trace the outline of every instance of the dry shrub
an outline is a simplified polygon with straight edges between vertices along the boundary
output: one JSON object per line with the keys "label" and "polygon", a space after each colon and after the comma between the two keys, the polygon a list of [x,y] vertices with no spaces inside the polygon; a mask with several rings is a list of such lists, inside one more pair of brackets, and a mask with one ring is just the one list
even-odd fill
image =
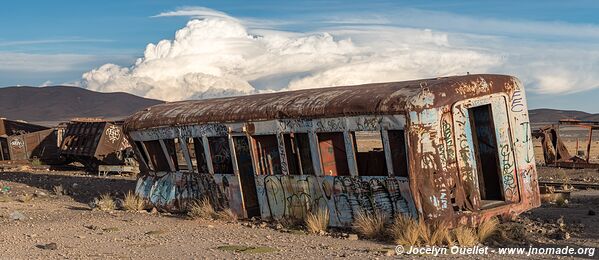
{"label": "dry shrub", "polygon": [[449,229],[450,224],[442,222],[440,222],[435,224],[430,227],[431,231],[430,239],[427,243],[432,246],[435,245],[453,245],[455,242],[451,236],[451,233]]}
{"label": "dry shrub", "polygon": [[144,200],[132,192],[130,190],[125,196],[123,202],[123,208],[128,211],[140,211],[144,209],[145,208],[145,204]]}
{"label": "dry shrub", "polygon": [[188,216],[189,216],[194,219],[200,218],[207,219],[213,219],[217,217],[217,214],[213,207],[208,199],[203,199],[198,201],[192,202],[189,208],[188,212]]}
{"label": "dry shrub", "polygon": [[97,206],[100,210],[107,211],[114,210],[116,207],[116,205],[110,194],[105,194],[101,195],[98,201]]}
{"label": "dry shrub", "polygon": [[372,239],[378,238],[379,239],[386,237],[386,228],[385,226],[388,220],[388,218],[384,212],[376,210],[372,213],[367,213],[359,212],[354,220],[353,225],[356,231],[364,237]]}
{"label": "dry shrub", "polygon": [[420,236],[419,223],[414,219],[410,217],[403,214],[398,214],[394,219],[392,226],[391,224],[390,232],[392,237],[395,241],[396,244],[404,246],[416,246],[420,244]]}
{"label": "dry shrub", "polygon": [[237,220],[237,215],[229,208],[227,208],[217,212],[217,218],[220,220],[231,222],[236,222]]}
{"label": "dry shrub", "polygon": [[318,207],[315,211],[311,211],[306,215],[305,220],[305,224],[308,232],[313,233],[318,233],[326,231],[330,220],[329,212],[328,208],[322,208]]}
{"label": "dry shrub", "polygon": [[484,242],[495,233],[496,233],[498,226],[499,222],[497,218],[492,218],[480,223],[480,224],[477,229],[477,235],[478,239],[481,243]]}
{"label": "dry shrub", "polygon": [[421,218],[418,221],[418,226],[417,224],[418,229],[418,233],[420,237],[420,238],[424,245],[433,245],[435,244],[431,242],[432,234],[431,226]]}
{"label": "dry shrub", "polygon": [[473,246],[477,244],[478,242],[478,238],[475,231],[471,228],[466,226],[460,226],[452,230],[452,233],[457,242],[460,246]]}
{"label": "dry shrub", "polygon": [[237,216],[230,208],[226,208],[221,210],[215,210],[215,209],[207,198],[205,198],[198,201],[192,202],[188,210],[188,215],[193,219],[215,219],[224,221],[233,222],[237,221]]}
{"label": "dry shrub", "polygon": [[33,194],[29,194],[27,193],[25,194],[21,196],[20,195],[19,201],[23,203],[28,203],[32,201],[33,199]]}
{"label": "dry shrub", "polygon": [[64,195],[65,193],[62,185],[58,185],[53,187],[53,191],[55,195]]}

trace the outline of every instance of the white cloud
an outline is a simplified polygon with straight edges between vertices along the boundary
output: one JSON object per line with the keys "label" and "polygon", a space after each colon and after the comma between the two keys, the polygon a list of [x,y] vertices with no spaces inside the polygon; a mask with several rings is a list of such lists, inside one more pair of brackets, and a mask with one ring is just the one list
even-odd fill
{"label": "white cloud", "polygon": [[[391,17],[377,17],[372,18],[356,16],[345,19],[337,17],[328,22],[331,26],[304,33],[290,32],[270,26],[275,23],[249,21],[243,18],[234,18],[224,13],[205,8],[189,8],[159,14],[155,17],[188,16],[202,19],[193,19],[175,33],[174,39],[147,44],[143,57],[130,67],[122,67],[112,64],[106,64],[83,75],[82,86],[99,91],[123,91],[147,97],[169,101],[246,94],[260,92],[411,79],[470,73],[505,73],[518,76],[535,92],[551,94],[580,91],[599,86],[599,75],[594,75],[599,67],[598,52],[583,51],[583,48],[566,51],[563,45],[553,43],[549,44],[527,39],[519,39],[478,33],[441,31],[403,27],[396,24]],[[479,22],[483,26],[504,26],[496,30],[513,31],[517,24],[490,20]],[[548,33],[548,24],[522,24],[525,32],[537,30],[541,33]],[[580,36],[587,31],[594,38],[595,28],[586,27],[566,34]],[[474,21],[469,18],[455,18],[459,29]],[[415,16],[405,16],[406,21],[416,20]],[[573,28],[573,25],[560,25],[556,28]]]}

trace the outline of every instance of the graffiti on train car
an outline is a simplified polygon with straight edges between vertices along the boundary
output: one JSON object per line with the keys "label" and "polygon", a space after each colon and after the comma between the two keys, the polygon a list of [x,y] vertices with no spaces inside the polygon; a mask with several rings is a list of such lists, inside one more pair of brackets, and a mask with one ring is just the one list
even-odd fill
{"label": "graffiti on train car", "polygon": [[380,210],[388,216],[393,216],[400,213],[416,216],[415,210],[410,194],[407,180],[399,178],[373,177],[327,176],[321,177],[306,175],[302,176],[265,176],[257,178],[257,189],[261,199],[260,203],[262,216],[271,217],[278,219],[288,217],[301,219],[309,212],[320,207],[329,207],[331,217],[330,226],[340,226],[349,225],[358,213],[372,213],[376,210]]}

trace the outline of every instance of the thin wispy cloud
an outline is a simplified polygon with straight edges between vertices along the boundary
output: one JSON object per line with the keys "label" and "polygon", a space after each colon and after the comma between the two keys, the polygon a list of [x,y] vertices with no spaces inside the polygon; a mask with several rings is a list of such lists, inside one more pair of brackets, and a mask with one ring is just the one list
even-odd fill
{"label": "thin wispy cloud", "polygon": [[155,18],[160,17],[171,17],[182,16],[190,17],[213,18],[220,18],[231,19],[236,20],[236,19],[223,12],[203,7],[182,7],[173,11],[169,11],[160,13],[151,17]]}
{"label": "thin wispy cloud", "polygon": [[74,70],[81,67],[81,65],[97,60],[97,57],[93,55],[71,54],[67,53],[53,54],[38,54],[24,53],[0,52],[0,71],[17,71],[40,72],[57,72]]}
{"label": "thin wispy cloud", "polygon": [[8,41],[4,41],[0,40],[0,47],[22,46],[25,45],[42,45],[53,44],[76,43],[103,43],[114,42],[114,40],[104,39],[95,39],[73,38],[68,38],[64,39],[40,39],[26,40]]}

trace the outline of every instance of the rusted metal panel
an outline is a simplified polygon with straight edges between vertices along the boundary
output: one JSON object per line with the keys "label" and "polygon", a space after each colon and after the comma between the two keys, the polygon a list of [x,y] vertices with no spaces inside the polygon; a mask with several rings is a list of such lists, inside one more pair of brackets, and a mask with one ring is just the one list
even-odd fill
{"label": "rusted metal panel", "polygon": [[43,162],[49,164],[57,163],[59,160],[58,148],[56,144],[57,135],[55,129],[44,130],[35,132],[10,136],[7,138],[8,150],[10,154],[10,160],[25,160],[38,159]]}
{"label": "rusted metal panel", "polygon": [[[229,138],[233,135],[243,134],[251,140],[259,135],[276,135],[271,152],[278,152],[280,168],[288,168],[285,135],[302,134],[307,136],[315,175],[289,175],[290,171],[281,170],[279,174],[254,176],[261,217],[302,217],[308,211],[317,207],[327,207],[335,217],[331,219],[331,225],[348,226],[358,212],[384,211],[391,215],[408,214],[432,220],[439,220],[454,224],[459,222],[474,224],[496,215],[511,216],[540,205],[539,193],[524,91],[520,82],[515,77],[498,75],[469,75],[435,79],[306,90],[239,97],[169,103],[152,107],[137,113],[126,120],[125,129],[133,141],[147,141],[180,138],[200,138],[206,141],[215,137]],[[355,131],[381,131],[385,164],[388,171],[380,176],[361,176],[357,175],[353,135]],[[138,191],[147,198],[166,190],[172,193],[159,202],[172,207],[172,202],[190,199],[198,193],[183,193],[169,186],[180,187],[179,176],[196,176],[200,173],[155,173],[151,171],[142,174],[143,188]],[[496,170],[500,195],[492,204],[482,201],[479,179]],[[493,156],[497,157],[495,168],[482,168],[477,148],[481,145],[479,136],[492,139]],[[488,119],[480,121],[492,130],[482,136],[471,123],[471,109],[489,106]],[[248,187],[244,187],[227,196],[229,207],[234,208],[239,216],[247,216],[244,200]],[[212,148],[206,155],[207,161],[217,161],[231,155],[237,145],[232,143],[227,151]],[[251,142],[253,162],[267,159],[269,153],[259,153],[255,142]],[[240,174],[237,160],[233,160],[236,175]],[[231,178],[239,186],[239,175]]]}
{"label": "rusted metal panel", "polygon": [[70,161],[77,161],[95,170],[96,165],[103,164],[121,165],[125,163],[125,153],[131,146],[124,134],[122,128],[122,122],[113,122],[98,120],[81,120],[71,121],[67,125],[60,148],[60,155]]}
{"label": "rusted metal panel", "polygon": [[[545,164],[549,166],[568,168],[599,168],[599,164],[590,162],[593,130],[599,130],[599,122],[593,121],[585,121],[569,119],[563,119],[559,121],[557,125],[547,125],[533,132],[533,136],[536,138],[540,138],[542,146]],[[560,126],[567,126],[583,128],[588,130],[586,153],[584,158],[578,155],[572,156],[563,142],[560,133]],[[578,146],[578,139],[577,141],[577,148]]]}

